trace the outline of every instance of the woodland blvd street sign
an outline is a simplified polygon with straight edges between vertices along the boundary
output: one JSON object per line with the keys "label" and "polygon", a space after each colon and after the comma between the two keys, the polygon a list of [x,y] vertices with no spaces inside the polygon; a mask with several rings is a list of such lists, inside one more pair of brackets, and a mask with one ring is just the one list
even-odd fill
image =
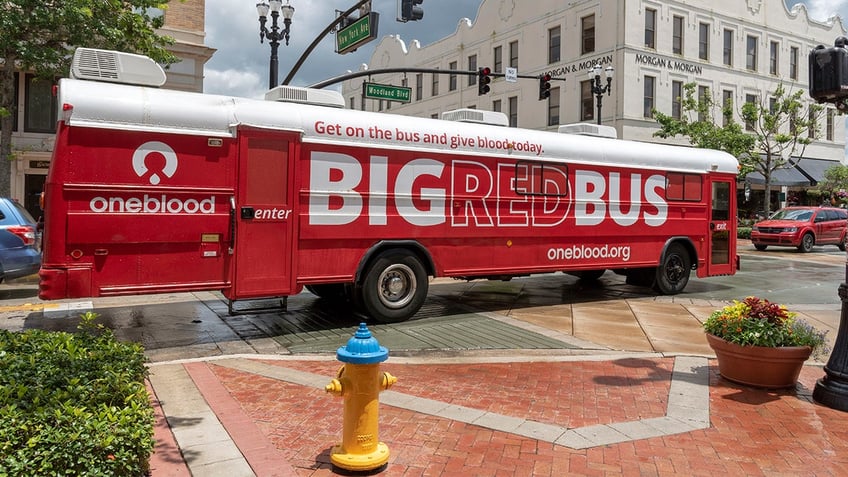
{"label": "woodland blvd street sign", "polygon": [[382,99],[407,103],[410,102],[411,94],[411,87],[403,87],[366,82],[363,85],[363,94],[365,98],[376,99]]}
{"label": "woodland blvd street sign", "polygon": [[346,27],[336,32],[336,49],[337,53],[342,54],[354,51],[360,46],[376,38],[379,21],[379,14],[376,12],[371,12],[367,15],[363,16]]}

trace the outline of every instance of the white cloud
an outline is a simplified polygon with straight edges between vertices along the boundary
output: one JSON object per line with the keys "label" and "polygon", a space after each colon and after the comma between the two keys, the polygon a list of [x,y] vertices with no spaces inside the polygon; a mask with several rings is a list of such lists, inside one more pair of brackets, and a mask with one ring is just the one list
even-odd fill
{"label": "white cloud", "polygon": [[208,67],[205,69],[204,86],[205,92],[212,92],[229,96],[238,96],[259,99],[263,97],[267,89],[266,78],[260,76],[254,71],[249,71],[229,69],[222,71],[216,70]]}
{"label": "white cloud", "polygon": [[835,14],[839,14],[844,23],[848,19],[845,14],[848,6],[848,0],[808,0],[804,2],[807,6],[811,18],[821,21],[825,21]]}

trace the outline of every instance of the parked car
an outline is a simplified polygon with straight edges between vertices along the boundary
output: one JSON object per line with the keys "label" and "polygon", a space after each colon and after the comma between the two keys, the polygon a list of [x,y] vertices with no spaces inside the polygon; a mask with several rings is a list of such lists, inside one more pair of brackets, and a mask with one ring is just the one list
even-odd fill
{"label": "parked car", "polygon": [[835,245],[844,252],[846,244],[846,229],[848,229],[848,213],[845,209],[826,207],[787,207],[777,211],[767,219],[755,223],[751,232],[751,240],[757,250],[764,250],[769,246],[795,246],[802,252],[809,252],[814,245]]}
{"label": "parked car", "polygon": [[22,277],[37,273],[41,265],[41,254],[37,246],[37,223],[22,205],[12,199],[6,198],[0,198],[0,281]]}

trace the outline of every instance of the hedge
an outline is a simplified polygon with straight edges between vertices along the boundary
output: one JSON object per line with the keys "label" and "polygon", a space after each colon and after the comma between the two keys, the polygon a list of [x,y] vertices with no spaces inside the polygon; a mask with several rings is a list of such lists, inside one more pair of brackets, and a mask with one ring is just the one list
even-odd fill
{"label": "hedge", "polygon": [[44,475],[103,476],[142,476],[148,469],[148,461],[154,446],[153,434],[154,414],[144,383],[146,372],[143,348],[139,344],[117,342],[111,331],[93,323],[96,313],[86,313],[83,317],[79,332],[73,333],[27,330],[19,333],[0,330],[0,476]]}

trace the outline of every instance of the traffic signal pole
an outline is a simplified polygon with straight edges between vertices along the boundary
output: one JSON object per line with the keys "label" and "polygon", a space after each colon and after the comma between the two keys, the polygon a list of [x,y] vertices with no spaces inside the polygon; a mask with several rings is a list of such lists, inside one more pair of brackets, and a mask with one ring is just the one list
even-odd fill
{"label": "traffic signal pole", "polygon": [[[477,76],[480,70],[471,71],[438,69],[434,68],[399,67],[397,68],[390,68],[376,69],[350,73],[334,77],[308,86],[310,88],[321,89],[350,79],[354,79],[359,77],[393,73],[425,73],[455,75],[466,76]],[[539,75],[517,75],[517,78],[539,80]],[[504,73],[489,72],[488,77],[505,77]],[[551,77],[550,80],[563,81],[567,79],[563,77]]]}

